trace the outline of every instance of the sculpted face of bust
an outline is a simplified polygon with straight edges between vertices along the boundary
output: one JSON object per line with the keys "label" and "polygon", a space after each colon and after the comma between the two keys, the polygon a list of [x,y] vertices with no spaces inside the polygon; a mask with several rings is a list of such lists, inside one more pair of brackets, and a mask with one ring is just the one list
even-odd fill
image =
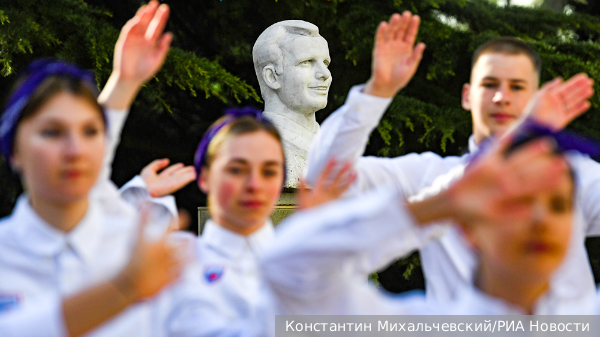
{"label": "sculpted face of bust", "polygon": [[327,105],[327,97],[332,78],[328,67],[330,63],[330,59],[328,47],[326,40],[320,36],[314,37],[301,36],[289,40],[281,46],[283,53],[283,71],[279,76],[280,88],[275,91],[280,101],[290,109],[296,112],[306,114],[311,114],[323,108]]}
{"label": "sculpted face of bust", "polygon": [[311,23],[299,20],[289,20],[279,22],[267,28],[258,38],[253,49],[253,56],[255,71],[259,81],[262,96],[265,101],[265,111],[282,115],[299,114],[306,115],[301,117],[287,116],[300,125],[312,128],[311,124],[317,124],[314,120],[314,113],[326,106],[328,93],[331,82],[331,74],[328,69],[330,59],[327,41],[319,35],[317,27]]}
{"label": "sculpted face of bust", "polygon": [[327,106],[328,93],[332,78],[328,68],[330,61],[328,45],[325,39],[319,35],[318,27],[308,22],[297,20],[288,20],[273,24],[260,34],[253,47],[253,58],[255,70],[259,83],[262,97],[265,103],[264,115],[271,120],[280,131],[286,158],[286,187],[299,187],[299,178],[304,170],[308,151],[319,126],[315,118],[315,112]]}

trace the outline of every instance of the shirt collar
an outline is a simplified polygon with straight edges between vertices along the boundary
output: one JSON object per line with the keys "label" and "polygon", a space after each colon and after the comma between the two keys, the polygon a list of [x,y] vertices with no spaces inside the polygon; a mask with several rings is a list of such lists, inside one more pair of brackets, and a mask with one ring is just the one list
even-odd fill
{"label": "shirt collar", "polygon": [[479,145],[476,144],[474,137],[474,135],[469,136],[468,145],[469,153],[471,154],[475,154],[479,149]]}
{"label": "shirt collar", "polygon": [[274,237],[274,227],[269,219],[260,229],[248,236],[244,236],[224,228],[209,219],[206,223],[201,237],[204,242],[212,248],[233,259],[237,259],[243,256],[246,251],[253,253],[259,257],[265,248],[270,244]]}
{"label": "shirt collar", "polygon": [[82,220],[78,223],[74,229],[66,233],[55,228],[49,224],[39,216],[31,206],[27,195],[22,195],[18,200],[13,214],[15,229],[15,235],[19,246],[37,255],[48,257],[55,256],[70,246],[78,256],[85,260],[89,261],[94,255],[96,249],[101,240],[101,235],[103,214],[95,203],[90,201],[87,211]]}

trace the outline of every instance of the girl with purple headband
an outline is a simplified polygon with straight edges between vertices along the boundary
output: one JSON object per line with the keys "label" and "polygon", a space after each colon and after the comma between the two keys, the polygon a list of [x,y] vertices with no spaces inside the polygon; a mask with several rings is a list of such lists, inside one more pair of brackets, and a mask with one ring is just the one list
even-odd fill
{"label": "girl with purple headband", "polygon": [[[172,303],[164,334],[178,336],[261,335],[261,331],[254,331],[253,328],[263,329],[262,321],[272,312],[269,297],[261,275],[258,263],[264,249],[270,245],[274,238],[274,228],[269,218],[277,203],[284,184],[285,166],[283,150],[279,133],[272,123],[258,110],[248,107],[241,109],[230,109],[207,130],[198,147],[194,164],[197,172],[199,188],[208,195],[208,206],[211,218],[206,223],[196,245],[197,262],[185,274],[185,281],[166,298]],[[338,197],[353,180],[344,178],[349,166],[345,166],[332,180],[326,182],[324,178],[310,191],[304,191],[299,198],[300,208],[311,207]],[[323,173],[323,177],[329,177],[334,163]]]}
{"label": "girl with purple headband", "polygon": [[147,336],[152,330],[152,301],[145,301],[178,277],[182,264],[173,248],[165,243],[165,237],[150,243],[142,235],[146,220],[140,220],[135,210],[122,200],[110,178],[110,165],[129,106],[140,88],[162,66],[172,36],[162,33],[168,14],[168,7],[152,2],[142,8],[123,29],[115,50],[114,72],[99,98],[95,82],[90,73],[58,60],[42,60],[34,63],[25,71],[8,100],[0,125],[0,141],[2,153],[23,184],[25,192],[19,199],[12,214],[0,222],[0,336],[79,336],[90,332],[89,336]]}

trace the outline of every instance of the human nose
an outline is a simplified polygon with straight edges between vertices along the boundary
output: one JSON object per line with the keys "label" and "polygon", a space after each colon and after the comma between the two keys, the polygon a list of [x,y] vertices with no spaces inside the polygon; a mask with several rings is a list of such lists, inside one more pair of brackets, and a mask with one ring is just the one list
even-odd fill
{"label": "human nose", "polygon": [[84,149],[83,138],[75,133],[69,133],[65,141],[65,151],[66,155],[70,158],[74,158],[80,156],[83,152]]}
{"label": "human nose", "polygon": [[248,175],[246,183],[246,189],[249,191],[255,191],[259,189],[260,187],[261,181],[259,172],[251,171]]}
{"label": "human nose", "polygon": [[493,103],[498,104],[505,104],[509,102],[509,92],[508,88],[504,85],[501,85],[498,89],[494,94],[493,99]]}
{"label": "human nose", "polygon": [[331,76],[331,74],[328,68],[325,64],[320,62],[319,64],[318,62],[317,71],[316,69],[315,77],[322,80],[326,80],[330,78]]}
{"label": "human nose", "polygon": [[547,209],[542,202],[536,202],[536,203],[532,205],[532,219],[533,229],[539,231],[539,230],[543,230],[545,227],[546,222],[548,214],[549,213]]}

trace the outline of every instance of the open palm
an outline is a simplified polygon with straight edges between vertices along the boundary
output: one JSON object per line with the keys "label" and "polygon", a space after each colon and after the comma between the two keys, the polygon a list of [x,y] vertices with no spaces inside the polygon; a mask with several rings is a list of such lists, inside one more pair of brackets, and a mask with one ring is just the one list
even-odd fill
{"label": "open palm", "polygon": [[373,53],[372,76],[367,85],[365,92],[378,96],[387,97],[392,97],[401,89],[407,85],[410,80],[414,75],[419,64],[425,47],[424,43],[415,44],[420,22],[419,16],[414,16],[409,12],[404,12],[402,16],[394,13],[389,22],[382,22],[379,26],[376,35]]}

